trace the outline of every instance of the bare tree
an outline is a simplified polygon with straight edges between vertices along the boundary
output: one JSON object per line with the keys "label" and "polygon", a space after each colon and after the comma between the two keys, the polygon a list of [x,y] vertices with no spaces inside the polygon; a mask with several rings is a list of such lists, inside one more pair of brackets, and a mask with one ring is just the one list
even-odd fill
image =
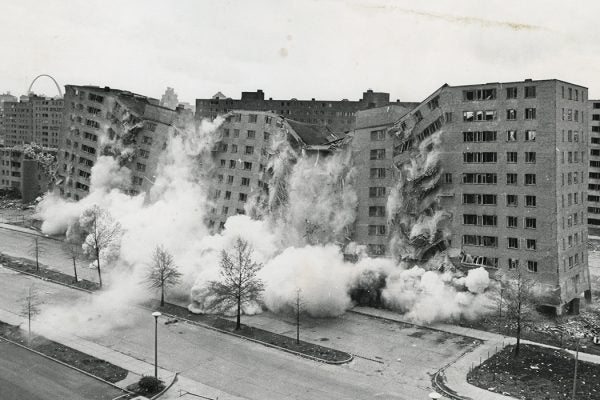
{"label": "bare tree", "polygon": [[296,291],[295,314],[296,312],[296,344],[300,344],[300,316],[303,309],[303,304],[301,298],[301,290],[299,287]]}
{"label": "bare tree", "polygon": [[39,271],[39,260],[40,256],[44,254],[46,250],[45,244],[39,236],[34,236],[30,244],[29,249],[29,254],[33,257],[35,258],[36,266],[36,271]]}
{"label": "bare tree", "polygon": [[216,308],[225,309],[237,306],[236,319],[236,330],[241,329],[241,307],[243,303],[250,301],[256,301],[260,299],[261,293],[264,289],[264,283],[256,276],[258,272],[262,267],[262,264],[252,261],[252,248],[247,241],[238,237],[231,253],[224,250],[222,251],[220,263],[220,281],[209,281],[209,291],[213,295],[213,299],[209,305],[210,308]]}
{"label": "bare tree", "polygon": [[164,306],[165,292],[166,288],[170,286],[175,285],[180,282],[182,273],[178,272],[177,267],[174,263],[173,257],[161,244],[155,247],[152,257],[152,263],[148,273],[147,280],[151,288],[155,288],[160,289],[161,295],[160,307]]}
{"label": "bare tree", "polygon": [[516,337],[517,341],[514,351],[515,358],[519,356],[521,336],[523,328],[531,323],[535,306],[535,300],[534,291],[535,281],[527,277],[521,266],[516,266],[515,268],[508,271],[501,279],[503,303],[505,307],[505,317],[512,325],[516,325]]}
{"label": "bare tree", "polygon": [[83,246],[87,253],[92,255],[96,263],[96,267],[98,274],[99,282],[99,286],[102,287],[101,263],[101,259],[103,255],[107,257],[112,248],[116,246],[121,234],[121,226],[119,222],[114,221],[110,213],[106,210],[94,205],[93,207],[85,211],[81,218],[82,223],[82,228],[88,233]]}
{"label": "bare tree", "polygon": [[40,306],[42,303],[36,288],[32,285],[27,289],[25,297],[21,300],[21,316],[28,318],[28,342],[32,341],[31,340],[31,319],[40,313]]}
{"label": "bare tree", "polygon": [[67,239],[63,242],[62,249],[65,255],[72,261],[74,274],[74,279],[73,283],[78,283],[77,265],[77,261],[80,260],[83,255],[82,243],[79,242],[72,239]]}

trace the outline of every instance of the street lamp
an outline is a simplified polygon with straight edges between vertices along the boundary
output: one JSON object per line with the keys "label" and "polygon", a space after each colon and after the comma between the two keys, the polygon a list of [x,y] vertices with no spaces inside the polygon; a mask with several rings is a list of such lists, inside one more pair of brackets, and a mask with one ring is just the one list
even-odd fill
{"label": "street lamp", "polygon": [[160,312],[153,312],[152,315],[155,319],[155,347],[154,345],[155,352],[155,360],[154,371],[155,379],[158,379],[157,368],[157,327],[158,317],[162,315]]}

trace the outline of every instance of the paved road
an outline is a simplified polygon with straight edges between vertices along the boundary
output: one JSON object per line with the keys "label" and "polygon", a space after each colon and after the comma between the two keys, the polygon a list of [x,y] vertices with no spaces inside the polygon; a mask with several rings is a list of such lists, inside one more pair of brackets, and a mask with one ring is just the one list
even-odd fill
{"label": "paved road", "polygon": [[[321,337],[319,329],[340,347],[372,359],[357,358],[352,363],[341,366],[326,365],[297,357],[253,343],[188,324],[159,324],[159,364],[168,370],[181,372],[181,375],[234,395],[251,399],[415,399],[426,398],[431,390],[428,373],[458,356],[465,349],[458,338],[433,332],[423,334],[414,329],[404,329],[399,326],[365,317],[352,315],[339,320],[313,321],[310,329],[317,340]],[[63,329],[69,325],[71,332],[93,332],[78,335],[96,343],[150,363],[153,359],[154,322],[148,311],[132,307],[119,308],[118,314],[126,313],[126,321],[119,321],[120,326],[107,331],[106,327],[112,323],[108,316],[117,314],[117,310],[106,312],[98,311],[86,318],[80,318],[83,326],[77,326],[75,315],[93,296],[88,294],[38,280],[0,268],[0,308],[15,312],[22,289],[34,282],[47,303],[70,305],[74,318],[70,320],[62,319],[48,329]]]}
{"label": "paved road", "polygon": [[[11,230],[6,228],[0,227],[0,251],[11,256],[27,258],[31,259],[30,248],[33,236],[30,234]],[[72,262],[67,259],[61,248],[61,242],[50,238],[40,237],[42,245],[43,251],[40,257],[40,262],[56,270],[73,275]],[[96,282],[97,280],[97,274],[95,270],[88,268],[89,262],[81,260],[78,264],[78,277]]]}
{"label": "paved road", "polygon": [[46,400],[50,399],[73,400],[103,400],[113,399],[123,393],[113,387],[74,370],[0,339],[0,400]]}

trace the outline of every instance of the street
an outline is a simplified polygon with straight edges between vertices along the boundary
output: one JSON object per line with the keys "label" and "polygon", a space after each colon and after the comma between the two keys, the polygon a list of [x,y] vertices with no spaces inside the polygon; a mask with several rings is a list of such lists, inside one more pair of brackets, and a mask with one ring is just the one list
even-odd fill
{"label": "street", "polygon": [[46,400],[50,399],[73,400],[105,400],[112,399],[124,393],[111,386],[79,372],[0,339],[0,400]]}

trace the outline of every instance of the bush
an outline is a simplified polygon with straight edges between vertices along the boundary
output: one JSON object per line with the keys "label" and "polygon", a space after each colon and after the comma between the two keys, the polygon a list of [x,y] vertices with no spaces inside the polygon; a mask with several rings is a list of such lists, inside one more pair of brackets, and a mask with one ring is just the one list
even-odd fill
{"label": "bush", "polygon": [[139,380],[138,384],[139,388],[147,393],[154,393],[158,392],[161,388],[162,386],[162,382],[158,379],[153,376],[144,376]]}

